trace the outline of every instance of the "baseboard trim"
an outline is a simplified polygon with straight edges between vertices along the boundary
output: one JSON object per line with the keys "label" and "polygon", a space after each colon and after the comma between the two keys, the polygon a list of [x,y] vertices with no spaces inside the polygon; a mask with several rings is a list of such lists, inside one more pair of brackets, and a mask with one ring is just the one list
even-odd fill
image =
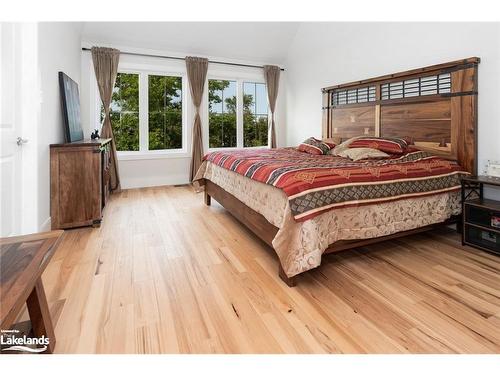
{"label": "baseboard trim", "polygon": [[189,183],[189,179],[184,176],[173,176],[169,177],[165,177],[143,178],[145,177],[137,178],[121,178],[121,185],[122,189],[129,189],[147,187],[163,186],[174,185],[180,185]]}
{"label": "baseboard trim", "polygon": [[40,226],[39,231],[41,232],[50,231],[51,229],[51,217],[48,217],[42,225]]}

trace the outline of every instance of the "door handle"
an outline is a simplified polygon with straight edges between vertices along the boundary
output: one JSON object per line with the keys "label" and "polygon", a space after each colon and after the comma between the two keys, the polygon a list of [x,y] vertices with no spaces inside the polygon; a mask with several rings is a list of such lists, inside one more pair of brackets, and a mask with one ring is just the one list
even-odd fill
{"label": "door handle", "polygon": [[18,146],[22,146],[24,144],[28,142],[28,140],[26,139],[21,138],[23,137],[17,137],[16,142]]}

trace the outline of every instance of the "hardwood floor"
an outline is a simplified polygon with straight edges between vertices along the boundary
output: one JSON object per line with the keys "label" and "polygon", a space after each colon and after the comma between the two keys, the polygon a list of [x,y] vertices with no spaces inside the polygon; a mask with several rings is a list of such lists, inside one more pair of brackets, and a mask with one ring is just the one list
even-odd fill
{"label": "hardwood floor", "polygon": [[204,206],[202,194],[195,194],[189,186],[129,190],[112,197],[107,207],[101,228],[68,230],[62,243],[43,276],[57,338],[56,353],[442,353],[500,353],[500,258],[462,245],[457,233],[445,230],[419,235],[328,256],[321,267],[298,278],[298,287],[288,288],[278,277],[278,263],[274,252],[256,238],[215,202],[209,207]]}

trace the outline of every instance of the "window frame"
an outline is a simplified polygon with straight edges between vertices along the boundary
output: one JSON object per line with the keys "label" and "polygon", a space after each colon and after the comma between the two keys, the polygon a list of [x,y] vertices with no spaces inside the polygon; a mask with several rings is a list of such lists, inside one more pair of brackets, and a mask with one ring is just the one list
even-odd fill
{"label": "window frame", "polygon": [[[243,140],[242,135],[242,128],[240,132],[240,129],[240,118],[240,106],[242,107],[242,105],[240,97],[240,83],[238,79],[232,78],[219,78],[207,77],[205,90],[204,95],[205,100],[204,109],[206,113],[206,125],[203,133],[207,132],[206,133],[206,139],[203,140],[203,144],[206,145],[208,152],[220,150],[227,150],[240,148],[244,147],[242,145]],[[210,148],[209,139],[209,107],[208,109],[209,103],[208,86],[209,80],[224,80],[236,82],[236,147],[226,147]],[[241,116],[242,114],[242,109],[241,107]],[[240,134],[241,132],[241,141],[240,138]]]}
{"label": "window frame", "polygon": [[[117,73],[135,74],[139,74],[139,151],[117,151],[118,160],[131,160],[150,159],[173,158],[184,158],[189,156],[188,141],[188,99],[187,92],[189,89],[187,85],[188,81],[186,72],[177,70],[167,69],[163,70],[158,67],[151,67],[127,65],[127,66],[119,66]],[[182,104],[182,148],[178,149],[149,150],[149,82],[148,77],[151,75],[180,77],[182,81],[182,92],[181,96]],[[101,101],[96,83],[95,88],[96,92],[95,123],[100,124]]]}
{"label": "window frame", "polygon": [[[266,99],[267,103],[267,112],[268,134],[268,141],[267,145],[261,146],[244,147],[244,125],[243,106],[243,102],[242,105],[241,114],[242,118],[241,131],[242,143],[242,147],[248,149],[259,149],[270,148],[269,121],[271,117],[271,113],[270,108],[267,97]],[[241,88],[242,86],[241,97],[243,100],[244,92],[244,83],[260,84],[264,84],[266,87],[266,95],[267,93],[267,84],[264,79],[258,80],[246,79],[244,79],[243,78]],[[256,106],[256,101],[255,104]]]}
{"label": "window frame", "polygon": [[[268,145],[262,146],[244,147],[243,109],[243,85],[245,82],[250,83],[256,83],[265,84],[267,89],[267,85],[263,77],[259,75],[248,75],[240,76],[236,74],[211,73],[208,71],[202,104],[202,123],[207,125],[202,128],[203,143],[207,152],[218,151],[244,149],[264,149],[270,147],[270,140],[268,136]],[[237,142],[236,147],[221,147],[211,148],[209,144],[209,130],[208,87],[208,80],[221,80],[236,81],[236,100],[237,106],[236,120],[237,118],[236,130]],[[268,104],[268,119],[270,118],[271,112]]]}

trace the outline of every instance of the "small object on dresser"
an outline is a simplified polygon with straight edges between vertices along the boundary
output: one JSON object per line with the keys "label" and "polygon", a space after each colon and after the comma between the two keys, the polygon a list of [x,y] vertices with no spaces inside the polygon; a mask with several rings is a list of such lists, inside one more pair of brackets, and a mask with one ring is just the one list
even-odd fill
{"label": "small object on dresser", "polygon": [[67,143],[75,142],[83,140],[83,133],[80,115],[80,104],[78,84],[63,72],[59,72],[59,82],[63,119],[65,138]]}
{"label": "small object on dresser", "polygon": [[100,137],[98,129],[95,129],[94,132],[91,133],[91,138],[92,140],[97,139],[101,138]]}

